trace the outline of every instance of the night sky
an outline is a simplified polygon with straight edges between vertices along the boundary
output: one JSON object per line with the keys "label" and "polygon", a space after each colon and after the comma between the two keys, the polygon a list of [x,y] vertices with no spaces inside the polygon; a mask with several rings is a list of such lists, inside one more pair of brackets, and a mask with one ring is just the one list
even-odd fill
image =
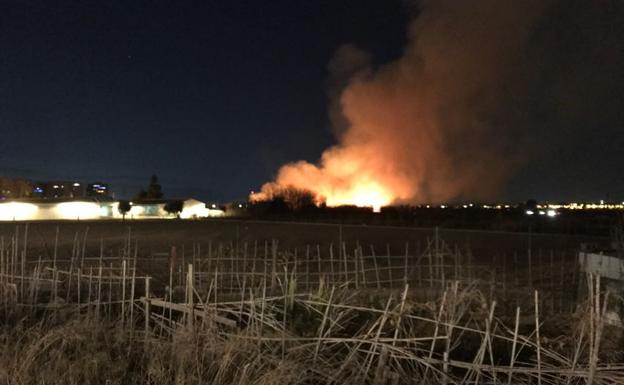
{"label": "night sky", "polygon": [[[54,1],[0,0],[0,174],[37,179],[72,179],[109,182],[120,197],[130,197],[147,184],[150,174],[158,174],[167,197],[193,196],[199,199],[225,201],[240,199],[273,177],[281,164],[300,159],[315,162],[325,148],[335,143],[328,112],[328,64],[341,44],[352,44],[371,53],[375,67],[400,57],[406,44],[408,21],[418,16],[418,6],[404,1],[343,0],[323,1]],[[624,176],[621,167],[624,144],[624,93],[623,28],[613,15],[624,14],[616,2],[603,1],[613,9],[592,19],[587,25],[575,21],[580,30],[557,36],[554,44],[570,46],[560,61],[581,60],[586,71],[574,72],[574,77],[591,78],[566,90],[572,116],[558,119],[549,114],[549,103],[535,102],[536,107],[523,112],[528,123],[548,121],[549,135],[535,134],[536,151],[516,170],[499,197],[506,200],[547,199],[599,199],[624,200]],[[599,28],[599,38],[586,40],[586,29]],[[534,99],[551,94],[538,88],[530,93]],[[576,56],[576,45],[593,45]],[[540,83],[548,88],[548,70]],[[604,56],[615,62],[604,65]]]}

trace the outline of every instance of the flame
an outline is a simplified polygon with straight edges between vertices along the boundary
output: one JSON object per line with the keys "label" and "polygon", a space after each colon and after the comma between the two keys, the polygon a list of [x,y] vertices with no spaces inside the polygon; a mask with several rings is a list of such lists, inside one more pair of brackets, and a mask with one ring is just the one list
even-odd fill
{"label": "flame", "polygon": [[380,212],[381,208],[391,203],[392,199],[390,193],[376,183],[372,182],[364,182],[356,185],[352,188],[348,190],[335,193],[335,194],[327,196],[326,203],[329,206],[352,205],[360,207],[372,207],[374,212]]}
{"label": "flame", "polygon": [[409,197],[410,191],[403,178],[381,166],[380,158],[366,156],[367,148],[334,146],[324,152],[320,164],[316,165],[303,161],[287,164],[280,168],[275,182],[270,182],[263,185],[261,191],[250,195],[251,201],[269,200],[279,194],[281,188],[288,187],[310,191],[315,195],[317,204],[323,203],[331,207],[345,205],[352,205],[360,207],[372,207],[373,211],[379,212],[381,208],[394,202],[398,197],[403,198]]}
{"label": "flame", "polygon": [[[309,190],[317,197],[317,204],[323,203],[331,207],[347,205],[353,205],[359,207],[371,207],[374,212],[380,212],[381,208],[390,204],[393,202],[392,194],[376,182],[366,181],[355,181],[353,185],[346,188],[338,188],[330,186],[311,189],[310,186],[303,186],[302,189]],[[274,183],[264,184],[261,192],[256,193],[252,192],[250,196],[251,201],[257,201],[268,200],[273,196],[278,195],[277,191],[282,187],[278,184]],[[291,184],[290,186],[300,188]]]}

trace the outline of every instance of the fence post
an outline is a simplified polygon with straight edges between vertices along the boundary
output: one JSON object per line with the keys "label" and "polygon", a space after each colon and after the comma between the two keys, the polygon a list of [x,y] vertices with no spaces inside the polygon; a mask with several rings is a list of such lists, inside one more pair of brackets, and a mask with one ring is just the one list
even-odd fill
{"label": "fence post", "polygon": [[271,287],[272,291],[274,289],[276,284],[277,262],[277,244],[276,240],[272,240],[272,261],[271,282]]}
{"label": "fence post", "polygon": [[193,264],[188,264],[187,281],[187,304],[189,308],[189,311],[187,320],[189,325],[193,327],[194,319],[194,281]]}
{"label": "fence post", "polygon": [[151,311],[150,290],[150,281],[151,277],[145,277],[145,337],[146,341],[148,340],[149,336],[149,323],[151,315]]}

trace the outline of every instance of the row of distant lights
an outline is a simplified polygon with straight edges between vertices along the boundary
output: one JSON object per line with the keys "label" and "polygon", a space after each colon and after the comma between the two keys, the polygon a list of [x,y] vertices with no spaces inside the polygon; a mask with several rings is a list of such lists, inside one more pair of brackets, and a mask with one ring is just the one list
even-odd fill
{"label": "row of distant lights", "polygon": [[[541,210],[537,211],[537,214],[543,216],[545,215],[549,217],[554,217],[558,215],[558,213],[553,209],[549,209],[547,210]],[[535,211],[533,210],[526,210],[525,213],[530,216],[535,215]]]}
{"label": "row of distant lights", "polygon": [[[554,209],[550,209],[546,210],[541,210],[537,211],[537,215],[544,215],[550,217],[554,217],[558,215],[557,211]],[[511,208],[511,205],[497,205],[495,206],[483,205],[482,208],[491,209],[501,209],[505,208],[507,209]],[[531,210],[526,210],[525,213],[530,216],[535,215],[535,211]],[[472,203],[470,204],[465,204],[460,207],[469,208],[474,206]],[[449,206],[444,205],[440,205],[440,208],[444,209]],[[430,204],[425,207],[430,208]]]}
{"label": "row of distant lights", "polygon": [[[98,184],[94,184],[93,187],[100,190],[106,190],[107,188],[106,186]],[[52,185],[53,189],[65,188],[65,186],[64,185],[58,186],[60,185]],[[43,189],[40,187],[36,187],[34,192],[41,193],[43,192]],[[73,187],[79,187],[80,185],[80,183],[76,183],[78,182],[74,183],[73,182]]]}
{"label": "row of distant lights", "polygon": [[575,210],[589,209],[592,210],[598,209],[617,210],[624,210],[624,202],[615,204],[616,203],[605,203],[604,200],[600,200],[599,204],[593,203],[571,203],[563,205],[550,204],[542,206],[538,205],[538,208],[566,209]]}
{"label": "row of distant lights", "polygon": [[[616,204],[612,203],[605,203],[603,199],[598,203],[579,203],[557,204],[550,204],[536,205],[537,209],[541,209],[537,213],[543,212],[545,213],[540,215],[548,215],[548,212],[552,210],[554,211],[562,209],[576,210],[587,209],[592,210],[596,209],[619,210],[624,210],[624,202]],[[508,209],[512,208],[512,205],[506,204],[488,205],[484,204],[479,206],[484,209]],[[426,208],[438,207],[442,209],[452,207],[448,205],[443,204],[438,206],[426,205]],[[474,204],[470,203],[455,207],[471,208],[475,206]],[[526,210],[530,212],[535,210]]]}
{"label": "row of distant lights", "polygon": [[[62,185],[59,187],[59,185],[53,185],[53,187],[54,189],[63,188],[66,186]],[[79,187],[80,185],[80,183],[73,183],[74,188],[75,187]],[[100,185],[94,185],[94,187],[100,187]],[[37,189],[40,190],[42,189],[38,187]],[[104,186],[103,188],[105,188]]]}
{"label": "row of distant lights", "polygon": [[[511,208],[511,206],[509,205],[498,205],[496,206],[482,205],[482,208],[491,209],[495,208],[498,209],[507,208]],[[469,204],[464,204],[457,207],[470,208],[471,208],[475,206],[475,205],[471,203]],[[449,208],[450,206],[443,204],[438,207],[442,209]],[[437,206],[427,205],[424,207],[429,208],[435,207]]]}

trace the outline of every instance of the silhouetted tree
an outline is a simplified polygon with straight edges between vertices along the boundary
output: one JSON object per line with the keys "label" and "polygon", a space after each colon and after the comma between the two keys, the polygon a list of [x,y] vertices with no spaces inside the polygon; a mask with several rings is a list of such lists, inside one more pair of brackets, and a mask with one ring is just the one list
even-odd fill
{"label": "silhouetted tree", "polygon": [[301,210],[303,208],[316,205],[316,195],[312,191],[291,186],[283,188],[280,194],[284,201],[288,204],[289,208],[295,211]]}
{"label": "silhouetted tree", "polygon": [[184,206],[184,202],[180,200],[174,200],[176,201],[171,201],[166,203],[164,207],[164,209],[167,213],[178,216],[179,218],[179,215],[182,211]]}
{"label": "silhouetted tree", "polygon": [[148,188],[147,186],[147,191],[143,189],[140,190],[135,199],[141,200],[152,199],[161,199],[164,195],[162,191],[162,187],[159,183],[158,178],[155,174],[150,177]]}
{"label": "silhouetted tree", "polygon": [[142,188],[136,196],[137,201],[138,200],[142,200],[147,199],[147,192],[143,189]]}
{"label": "silhouetted tree", "polygon": [[122,216],[122,220],[126,220],[125,219],[126,214],[130,211],[132,206],[131,205],[129,201],[125,200],[120,200],[118,206],[118,210],[119,212]]}
{"label": "silhouetted tree", "polygon": [[155,174],[150,177],[150,181],[148,187],[147,194],[147,198],[150,199],[160,199],[163,197],[162,188],[160,184],[158,182],[158,178]]}

